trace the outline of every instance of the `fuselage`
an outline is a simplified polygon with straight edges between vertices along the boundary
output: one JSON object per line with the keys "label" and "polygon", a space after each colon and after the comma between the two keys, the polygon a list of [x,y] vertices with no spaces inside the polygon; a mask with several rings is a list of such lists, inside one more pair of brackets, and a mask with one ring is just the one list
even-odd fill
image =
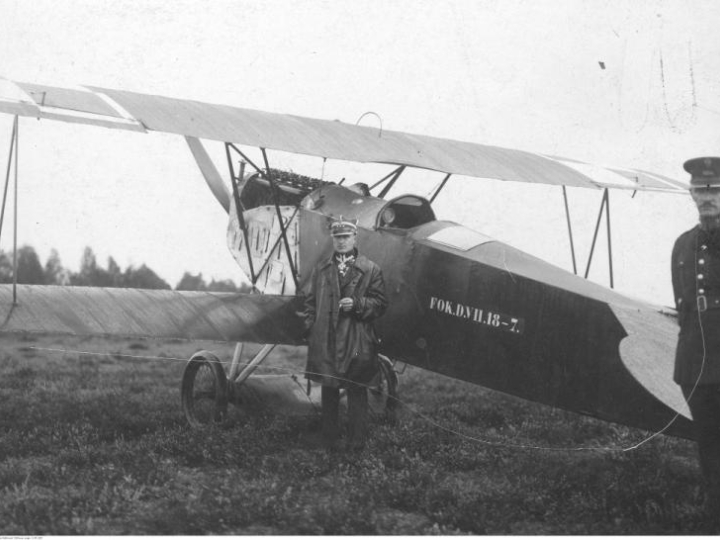
{"label": "fuselage", "polygon": [[376,324],[382,352],[393,359],[520,397],[611,421],[659,431],[678,413],[668,432],[690,437],[690,423],[681,394],[671,379],[675,323],[654,307],[588,281],[501,242],[452,222],[436,220],[427,200],[409,195],[388,201],[359,194],[339,186],[327,185],[306,196],[297,213],[297,265],[300,289],[316,263],[331,253],[332,248],[327,229],[328,218],[341,216],[358,219],[358,249],[382,267],[390,308]]}

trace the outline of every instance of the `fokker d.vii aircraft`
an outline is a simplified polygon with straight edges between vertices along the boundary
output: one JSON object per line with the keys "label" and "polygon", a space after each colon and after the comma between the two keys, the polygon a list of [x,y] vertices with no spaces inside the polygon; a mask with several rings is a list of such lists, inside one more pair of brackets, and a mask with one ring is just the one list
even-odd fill
{"label": "fokker d.vii aircraft", "polygon": [[[673,311],[634,300],[547,263],[462,225],[436,219],[431,202],[452,175],[604,189],[604,205],[609,188],[681,192],[685,186],[668,178],[635,169],[603,169],[572,160],[521,151],[327,121],[94,87],[66,89],[0,80],[0,111],[15,116],[13,134],[16,141],[19,116],[75,122],[141,132],[156,131],[183,135],[209,187],[229,215],[228,246],[258,294],[247,294],[7,285],[0,287],[0,332],[30,332],[229,341],[239,343],[228,372],[214,355],[202,351],[189,360],[182,384],[183,406],[191,424],[222,419],[228,402],[265,389],[278,400],[285,399],[268,382],[251,375],[275,344],[302,344],[302,330],[297,314],[300,291],[317,261],[331,251],[326,219],[342,215],[358,219],[360,249],[383,268],[390,309],[377,323],[383,361],[382,376],[373,391],[380,408],[395,391],[397,365],[405,363],[538,402],[611,421],[656,431],[671,423],[667,433],[690,438],[690,414],[671,376],[677,328]],[[388,165],[389,174],[371,186],[376,195],[322,180],[279,171],[270,167],[269,149],[332,159]],[[422,168],[445,176],[430,200],[413,194],[384,198],[406,168]],[[227,188],[200,139],[224,142],[231,186]],[[243,342],[268,344],[246,365],[239,361]],[[6,179],[10,178],[11,147]],[[254,147],[254,160],[245,147]],[[298,384],[292,392],[305,392]]]}

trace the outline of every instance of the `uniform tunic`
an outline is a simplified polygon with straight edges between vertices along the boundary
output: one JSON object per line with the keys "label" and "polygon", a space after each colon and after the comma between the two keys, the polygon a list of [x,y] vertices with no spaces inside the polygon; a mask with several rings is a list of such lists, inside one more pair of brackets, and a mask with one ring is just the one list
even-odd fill
{"label": "uniform tunic", "polygon": [[706,494],[706,511],[713,522],[720,522],[720,230],[707,231],[698,226],[683,234],[676,240],[672,255],[672,278],[676,304],[679,316],[680,329],[676,357],[674,379],[681,387],[692,414]]}
{"label": "uniform tunic", "polygon": [[720,230],[706,231],[698,226],[682,234],[676,241],[672,253],[672,278],[675,300],[679,318],[680,329],[676,355],[674,378],[675,382],[682,386],[720,384]]}

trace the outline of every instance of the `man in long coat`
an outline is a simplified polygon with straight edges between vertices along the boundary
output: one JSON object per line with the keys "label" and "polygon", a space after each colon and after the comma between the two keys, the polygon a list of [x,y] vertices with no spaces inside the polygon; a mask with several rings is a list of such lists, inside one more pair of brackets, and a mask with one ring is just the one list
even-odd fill
{"label": "man in long coat", "polygon": [[339,417],[340,388],[347,389],[349,446],[356,450],[364,445],[367,434],[368,403],[367,386],[378,373],[377,344],[373,321],[384,313],[387,306],[382,273],[378,265],[359,253],[356,247],[357,227],[355,223],[341,218],[330,223],[334,252],[330,257],[321,261],[314,269],[305,293],[304,318],[306,329],[309,333],[309,344],[306,377],[322,385],[322,434],[327,445],[335,446],[340,438]]}
{"label": "man in long coat", "polygon": [[720,525],[720,157],[703,157],[689,160],[684,164],[685,170],[691,174],[690,193],[698,209],[700,223],[676,239],[672,254],[672,280],[680,327],[676,356],[674,379],[680,386],[692,413],[706,495],[706,508],[711,526],[717,530]]}

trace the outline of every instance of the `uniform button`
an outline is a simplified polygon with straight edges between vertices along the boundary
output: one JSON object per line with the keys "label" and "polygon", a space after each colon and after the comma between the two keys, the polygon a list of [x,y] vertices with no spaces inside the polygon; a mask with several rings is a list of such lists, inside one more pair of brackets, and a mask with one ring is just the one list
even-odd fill
{"label": "uniform button", "polygon": [[705,262],[705,260],[703,259],[699,259],[698,262],[698,264],[703,265]]}
{"label": "uniform button", "polygon": [[698,274],[697,277],[698,280],[702,280],[704,277],[704,275],[702,274]]}
{"label": "uniform button", "polygon": [[700,246],[701,251],[702,250],[706,250],[707,249],[707,245],[704,244]]}
{"label": "uniform button", "polygon": [[705,292],[705,290],[701,288],[702,289],[698,289],[698,294],[703,295]]}

